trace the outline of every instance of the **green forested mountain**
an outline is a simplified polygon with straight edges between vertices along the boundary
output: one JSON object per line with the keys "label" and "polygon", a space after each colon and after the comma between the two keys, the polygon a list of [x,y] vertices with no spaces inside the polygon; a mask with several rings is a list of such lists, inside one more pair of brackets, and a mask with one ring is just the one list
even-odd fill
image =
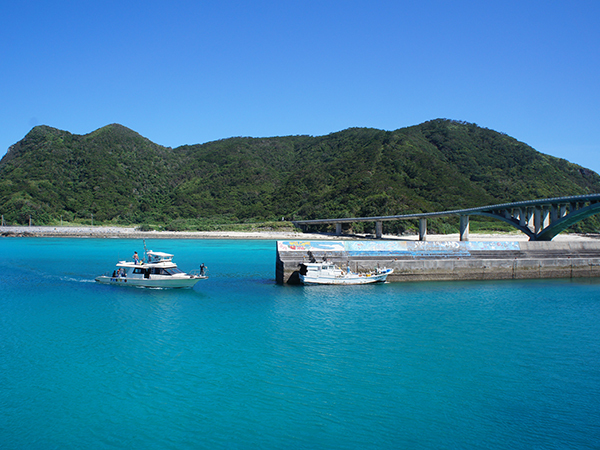
{"label": "green forested mountain", "polygon": [[168,224],[174,221],[202,224],[266,220],[328,218],[403,214],[473,207],[513,201],[600,192],[600,175],[580,166],[541,153],[507,135],[467,123],[438,119],[415,126],[391,131],[363,128],[354,128],[324,136],[294,136],[263,138],[234,138],[171,149],[153,143],[121,125],[110,125],[83,136],[44,126],[35,127],[25,138],[13,146],[0,162],[0,212],[8,223],[27,223],[30,214],[37,225],[54,222],[61,216],[67,220],[88,219],[93,215],[95,222]]}

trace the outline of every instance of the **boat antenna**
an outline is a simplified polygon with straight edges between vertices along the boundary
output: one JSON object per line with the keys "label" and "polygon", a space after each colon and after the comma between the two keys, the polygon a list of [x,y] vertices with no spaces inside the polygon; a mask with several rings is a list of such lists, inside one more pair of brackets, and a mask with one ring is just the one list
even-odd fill
{"label": "boat antenna", "polygon": [[143,239],[144,252],[144,256],[147,262],[147,249],[145,241],[145,239]]}

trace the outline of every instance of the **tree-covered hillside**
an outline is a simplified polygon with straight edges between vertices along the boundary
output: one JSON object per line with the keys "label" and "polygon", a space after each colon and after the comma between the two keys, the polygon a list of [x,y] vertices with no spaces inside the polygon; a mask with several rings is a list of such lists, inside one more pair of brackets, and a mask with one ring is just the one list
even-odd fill
{"label": "tree-covered hillside", "polygon": [[177,185],[177,179],[170,174],[181,172],[180,161],[176,152],[153,143],[121,125],[111,125],[84,136],[74,135],[67,132],[44,126],[35,127],[23,140],[13,146],[0,163],[0,209],[8,222],[25,223],[29,215],[33,216],[37,224],[43,224],[61,215],[66,219],[89,218],[92,213],[98,222],[121,218],[131,220],[137,215],[163,208],[170,203],[170,193]]}
{"label": "tree-covered hillside", "polygon": [[438,119],[415,126],[391,131],[355,127],[325,136],[293,136],[265,138],[234,138],[173,149],[160,146],[119,125],[109,125],[83,137],[45,126],[35,127],[23,140],[14,145],[0,162],[0,211],[8,223],[26,223],[30,215],[38,225],[55,221],[61,216],[67,220],[88,219],[92,214],[96,222],[168,224],[176,221],[201,224],[269,220],[391,215],[465,208],[513,201],[600,192],[600,175],[580,166],[541,153],[507,135],[467,123]]}

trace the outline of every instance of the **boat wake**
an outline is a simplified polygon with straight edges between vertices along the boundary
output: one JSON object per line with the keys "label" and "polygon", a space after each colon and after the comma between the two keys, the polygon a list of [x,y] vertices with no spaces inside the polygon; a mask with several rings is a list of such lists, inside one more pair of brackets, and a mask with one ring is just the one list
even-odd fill
{"label": "boat wake", "polygon": [[68,282],[87,283],[95,283],[95,280],[93,279],[81,279],[70,277],[60,277],[58,278],[62,281]]}

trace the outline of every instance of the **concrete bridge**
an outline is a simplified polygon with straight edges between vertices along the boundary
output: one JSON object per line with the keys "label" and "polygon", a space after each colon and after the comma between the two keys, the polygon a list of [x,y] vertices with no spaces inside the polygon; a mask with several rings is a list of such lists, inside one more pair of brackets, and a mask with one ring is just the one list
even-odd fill
{"label": "concrete bridge", "polygon": [[528,236],[531,241],[550,241],[555,236],[569,227],[582,220],[593,215],[600,213],[600,194],[584,195],[525,201],[458,210],[390,216],[350,218],[325,219],[294,221],[295,225],[302,227],[321,224],[336,224],[336,235],[342,235],[342,224],[357,222],[376,222],[376,238],[382,238],[383,221],[389,221],[419,219],[419,239],[425,242],[427,234],[427,219],[431,217],[438,217],[456,215],[460,216],[460,241],[469,241],[469,216],[477,215],[490,217],[507,222]]}

